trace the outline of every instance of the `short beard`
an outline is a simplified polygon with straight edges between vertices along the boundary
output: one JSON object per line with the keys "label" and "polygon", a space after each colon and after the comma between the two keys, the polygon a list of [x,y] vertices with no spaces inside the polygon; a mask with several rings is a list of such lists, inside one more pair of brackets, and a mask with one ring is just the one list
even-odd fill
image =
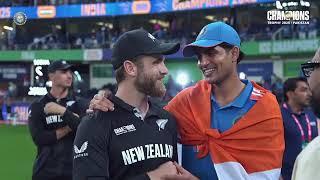
{"label": "short beard", "polygon": [[162,82],[158,83],[157,79],[152,76],[149,76],[145,73],[142,71],[138,72],[137,78],[134,84],[138,91],[142,92],[143,93],[152,97],[162,97],[165,95],[166,89]]}

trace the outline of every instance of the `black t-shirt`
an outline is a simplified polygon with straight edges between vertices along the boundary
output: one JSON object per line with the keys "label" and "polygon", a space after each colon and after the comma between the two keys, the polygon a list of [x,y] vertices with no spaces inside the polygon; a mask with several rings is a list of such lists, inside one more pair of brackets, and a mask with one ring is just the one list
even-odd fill
{"label": "black t-shirt", "polygon": [[113,95],[110,100],[115,104],[115,110],[111,112],[105,112],[99,111],[93,114],[86,116],[82,121],[78,129],[74,144],[74,157],[73,180],[105,180],[110,179],[114,180],[135,179],[149,179],[146,173],[157,168],[160,165],[168,161],[177,161],[177,141],[176,122],[169,113],[158,106],[149,102],[149,109],[144,120],[141,120],[138,113],[135,108],[127,104]]}

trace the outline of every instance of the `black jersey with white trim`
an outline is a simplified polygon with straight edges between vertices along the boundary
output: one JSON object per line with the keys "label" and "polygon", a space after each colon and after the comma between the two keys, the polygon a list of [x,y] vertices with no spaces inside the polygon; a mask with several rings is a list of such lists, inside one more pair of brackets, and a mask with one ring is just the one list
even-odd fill
{"label": "black jersey with white trim", "polygon": [[[74,115],[73,113],[77,114],[81,117],[83,117],[88,107],[89,101],[85,99],[76,96],[70,92],[66,97],[61,99],[57,99],[50,93],[48,93],[33,102],[29,108],[28,124],[31,136],[34,143],[37,147],[37,153],[32,172],[34,179],[45,176],[49,179],[50,177],[65,176],[71,176],[72,172],[72,152],[73,143],[76,133],[75,133],[80,123],[80,118]],[[67,109],[63,115],[55,114],[45,114],[44,109],[45,105],[50,102],[54,102],[66,108]],[[68,125],[73,130],[61,139],[57,139],[56,134],[56,130]]]}
{"label": "black jersey with white trim", "polygon": [[160,165],[168,161],[177,161],[177,141],[176,122],[170,114],[157,105],[149,102],[149,109],[145,117],[142,121],[134,108],[115,96],[111,96],[111,100],[115,105],[115,110],[111,112],[105,112],[99,111],[93,114],[86,116],[81,123],[78,129],[74,144],[74,157],[73,180],[88,180],[92,179],[99,180],[104,180],[145,179],[149,179],[146,173],[157,168]]}

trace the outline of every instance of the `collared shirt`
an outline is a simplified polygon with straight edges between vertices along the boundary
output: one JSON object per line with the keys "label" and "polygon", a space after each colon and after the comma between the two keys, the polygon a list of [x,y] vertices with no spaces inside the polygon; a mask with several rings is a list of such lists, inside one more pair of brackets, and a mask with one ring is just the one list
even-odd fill
{"label": "collared shirt", "polygon": [[250,81],[244,80],[246,81],[243,81],[246,85],[244,89],[238,97],[233,101],[227,105],[226,105],[222,107],[217,103],[215,98],[213,94],[211,97],[211,127],[217,129],[221,132],[223,132],[227,130],[233,126],[236,122],[239,119],[254,105],[255,101],[250,100],[250,96],[253,89],[253,85]]}
{"label": "collared shirt", "polygon": [[308,126],[306,116],[310,122],[311,132],[311,139],[314,139],[318,135],[317,124],[317,119],[313,112],[309,109],[304,109],[301,113],[297,114],[293,113],[291,109],[288,105],[282,105],[281,109],[284,125],[285,147],[282,169],[282,176],[284,180],[291,179],[292,172],[295,161],[298,155],[302,150],[302,146],[303,142],[301,132],[298,125],[293,117],[293,115],[297,119],[301,126],[303,130],[305,138],[308,144]]}
{"label": "collared shirt", "polygon": [[[64,175],[71,176],[72,168],[72,150],[75,133],[80,122],[80,118],[74,115],[73,113],[77,113],[80,117],[84,116],[89,102],[83,98],[77,97],[69,93],[67,97],[58,100],[49,93],[33,102],[29,108],[29,112],[28,123],[31,136],[37,148],[37,157],[34,163],[33,174],[34,178],[45,176],[49,179],[52,177],[56,177]],[[62,106],[68,108],[63,115],[57,114],[45,114],[44,109],[45,105],[50,102],[54,102]],[[72,131],[62,138],[58,140],[56,136],[56,130],[67,125],[74,131]]]}
{"label": "collared shirt", "polygon": [[[252,95],[253,86],[251,82],[247,80],[241,81],[246,84],[244,89],[236,99],[229,104],[222,107],[217,103],[215,99],[214,94],[212,94],[211,99],[211,128],[218,129],[221,133],[231,128],[243,115],[249,111],[251,107],[255,104],[256,101],[250,99],[251,93]],[[192,146],[183,146],[182,153],[182,163],[183,167],[184,167],[202,180],[213,180],[218,179],[211,158],[209,154],[204,159],[198,159],[196,153],[197,155],[197,148]]]}
{"label": "collared shirt", "polygon": [[143,120],[137,109],[126,103],[116,96],[112,96],[110,100],[115,104],[115,110],[110,112],[105,112],[99,111],[90,116],[86,116],[79,126],[74,143],[74,163],[73,176],[74,180],[86,180],[91,178],[97,180],[120,180],[124,179],[139,180],[148,180],[147,172],[155,169],[162,164],[168,161],[177,161],[177,141],[176,122],[170,114],[157,105],[149,102],[149,108],[147,113]]}

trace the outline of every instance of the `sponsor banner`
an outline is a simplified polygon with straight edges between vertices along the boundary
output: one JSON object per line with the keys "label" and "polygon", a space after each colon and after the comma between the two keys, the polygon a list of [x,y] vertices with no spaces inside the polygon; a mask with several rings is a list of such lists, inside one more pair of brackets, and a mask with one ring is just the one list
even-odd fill
{"label": "sponsor banner", "polygon": [[111,61],[111,57],[112,53],[111,49],[103,49],[103,60],[107,61]]}
{"label": "sponsor banner", "polygon": [[211,8],[229,7],[253,3],[260,3],[273,2],[276,0],[207,0],[187,0],[183,1],[177,0],[144,0],[140,1],[134,1],[111,3],[82,4],[69,5],[51,6],[20,7],[0,7],[0,19],[7,18],[13,18],[17,12],[22,12],[27,15],[27,19],[52,18],[75,18],[84,17],[107,16],[129,15],[140,14],[152,14],[157,13],[190,10],[206,9]]}
{"label": "sponsor banner", "polygon": [[92,78],[113,78],[114,76],[114,72],[113,68],[111,64],[92,64],[91,66]]}
{"label": "sponsor banner", "polygon": [[30,73],[30,68],[29,66],[19,65],[13,65],[9,64],[11,65],[0,65],[0,80],[1,82],[16,81],[20,81],[25,79]]}
{"label": "sponsor banner", "polygon": [[84,60],[87,61],[97,61],[97,60],[99,61],[103,59],[103,50],[101,49],[88,49],[84,50]]}
{"label": "sponsor banner", "polygon": [[81,16],[106,16],[107,14],[106,8],[106,4],[104,3],[99,3],[97,4],[82,4],[81,7]]}
{"label": "sponsor banner", "polygon": [[286,77],[297,77],[302,75],[301,66],[301,64],[307,62],[307,60],[287,60],[289,61],[285,61],[283,67],[283,76]]}
{"label": "sponsor banner", "polygon": [[55,18],[56,14],[56,10],[55,6],[38,6],[37,9],[37,14],[38,18]]}
{"label": "sponsor banner", "polygon": [[151,12],[151,2],[149,1],[133,1],[131,8],[133,14],[147,14]]}
{"label": "sponsor banner", "polygon": [[273,63],[271,62],[268,62],[264,63],[240,63],[238,66],[238,72],[242,72],[246,74],[248,76],[256,76],[263,77],[268,76],[272,74],[273,74]]}
{"label": "sponsor banner", "polygon": [[286,54],[307,53],[314,53],[320,45],[320,43],[319,39],[304,39],[302,40],[289,40],[273,41],[251,42],[244,42],[241,47],[242,51],[247,55],[273,55]]}
{"label": "sponsor banner", "polygon": [[10,18],[11,11],[11,7],[1,7],[0,10],[0,19]]}
{"label": "sponsor banner", "polygon": [[63,59],[69,61],[83,61],[84,59],[83,54],[84,56],[84,51],[82,50],[36,50],[34,51],[1,51],[0,59],[0,63],[2,61],[13,61],[11,62],[19,61],[23,60],[28,61],[35,59],[43,59],[58,60]]}
{"label": "sponsor banner", "polygon": [[2,112],[1,112],[4,119],[3,120],[5,121],[1,121],[0,124],[11,124],[15,125],[20,124],[28,124],[28,109],[30,105],[31,104],[25,103],[13,103],[11,106],[11,110],[10,112],[6,111],[9,110],[3,106],[2,108]]}

